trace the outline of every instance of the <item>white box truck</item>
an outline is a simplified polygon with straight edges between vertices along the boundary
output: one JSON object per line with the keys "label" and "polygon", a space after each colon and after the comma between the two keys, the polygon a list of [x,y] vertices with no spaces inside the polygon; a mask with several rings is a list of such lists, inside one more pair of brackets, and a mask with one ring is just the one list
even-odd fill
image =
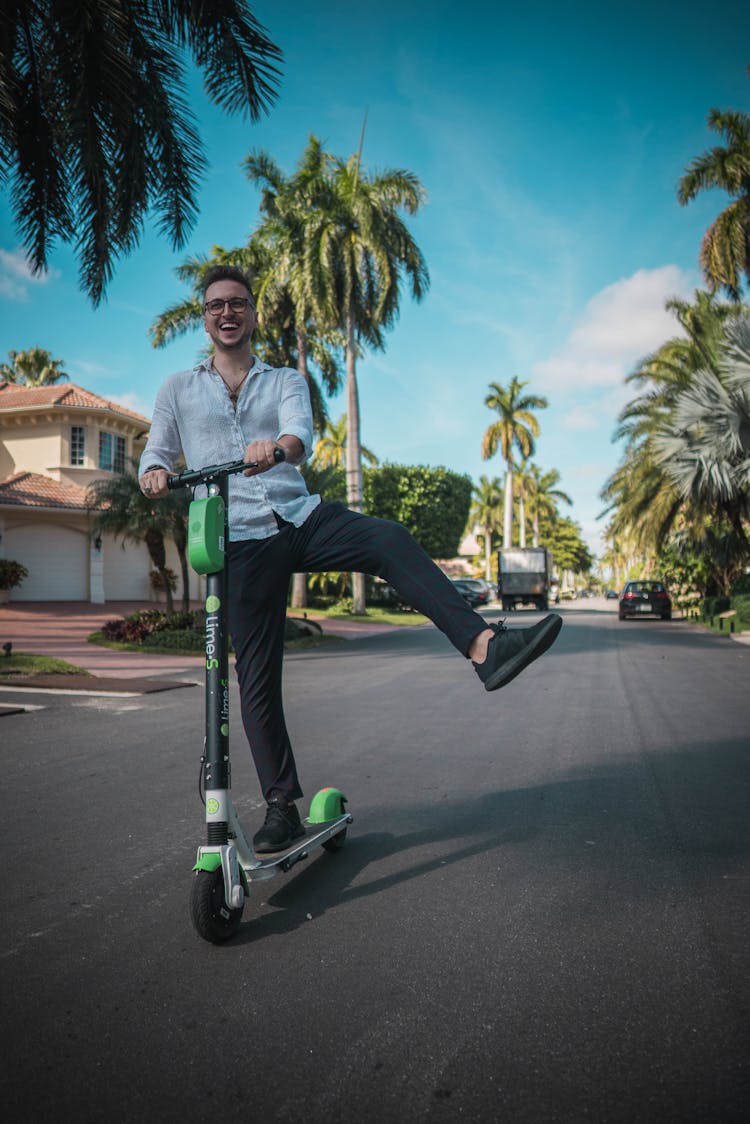
{"label": "white box truck", "polygon": [[503,610],[508,612],[520,604],[533,604],[540,610],[547,611],[549,607],[552,572],[552,554],[544,547],[532,548],[509,547],[500,549],[498,553],[498,597],[501,601]]}

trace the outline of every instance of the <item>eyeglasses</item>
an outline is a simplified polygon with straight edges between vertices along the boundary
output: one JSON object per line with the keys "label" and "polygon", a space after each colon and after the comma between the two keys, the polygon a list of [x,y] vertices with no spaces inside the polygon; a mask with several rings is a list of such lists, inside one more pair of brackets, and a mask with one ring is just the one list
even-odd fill
{"label": "eyeglasses", "polygon": [[252,302],[249,298],[233,297],[226,299],[213,299],[205,303],[204,308],[207,313],[213,316],[217,316],[221,314],[227,304],[232,312],[239,313],[243,313]]}

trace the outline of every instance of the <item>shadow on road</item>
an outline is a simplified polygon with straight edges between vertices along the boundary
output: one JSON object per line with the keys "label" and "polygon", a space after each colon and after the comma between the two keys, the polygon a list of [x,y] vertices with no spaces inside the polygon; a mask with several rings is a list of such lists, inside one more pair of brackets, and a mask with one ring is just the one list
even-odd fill
{"label": "shadow on road", "polygon": [[[251,942],[288,932],[306,923],[307,913],[318,918],[329,910],[427,876],[452,865],[534,840],[534,853],[525,861],[579,864],[590,835],[598,844],[585,852],[591,879],[591,900],[611,894],[613,879],[620,878],[617,891],[642,896],[652,893],[655,884],[673,878],[676,863],[680,879],[714,886],[718,880],[731,879],[750,851],[750,827],[746,799],[750,784],[750,755],[745,737],[689,747],[667,748],[536,786],[492,793],[473,799],[449,800],[384,811],[382,818],[394,829],[357,834],[356,816],[344,849],[332,856],[316,851],[307,866],[295,869],[281,887],[265,899],[275,912],[251,916],[257,895],[270,892],[260,883],[251,889],[247,918],[234,942]],[[361,881],[370,867],[385,864],[389,872]],[[397,870],[388,861],[396,856],[402,860]],[[407,861],[411,851],[421,852],[417,861]],[[399,824],[408,822],[413,828],[400,833]],[[460,843],[452,850],[442,846],[453,841]]]}

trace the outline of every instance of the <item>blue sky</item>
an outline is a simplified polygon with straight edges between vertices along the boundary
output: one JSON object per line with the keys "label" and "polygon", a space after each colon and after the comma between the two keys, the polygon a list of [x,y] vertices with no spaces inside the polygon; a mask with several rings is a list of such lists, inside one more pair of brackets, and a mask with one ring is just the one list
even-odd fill
{"label": "blue sky", "polygon": [[[544,469],[557,468],[585,537],[596,552],[601,531],[599,490],[621,457],[611,439],[618,411],[632,394],[623,381],[636,362],[677,332],[676,322],[663,308],[668,296],[689,296],[701,283],[697,262],[701,236],[727,199],[713,192],[682,209],[676,202],[676,183],[690,160],[717,142],[705,123],[711,106],[750,111],[750,11],[737,2],[570,3],[477,3],[461,8],[442,0],[383,0],[368,6],[337,0],[257,0],[252,9],[286,56],[278,103],[256,126],[210,107],[197,80],[190,84],[210,166],[200,190],[200,217],[187,245],[178,252],[150,228],[133,254],[119,264],[105,302],[95,311],[78,288],[75,256],[67,246],[55,249],[46,277],[30,277],[5,197],[0,196],[0,354],[40,345],[62,361],[73,382],[150,416],[157,388],[170,373],[192,365],[204,341],[200,331],[155,351],[147,331],[159,313],[188,293],[173,271],[187,256],[243,244],[258,220],[258,194],[245,178],[240,164],[250,149],[265,149],[290,173],[312,132],[340,157],[356,151],[366,110],[363,164],[368,171],[405,167],[421,177],[429,202],[410,225],[430,267],[431,289],[419,305],[404,292],[401,314],[383,353],[370,353],[359,365],[363,442],[384,461],[445,466],[472,476],[503,477],[502,463],[481,460],[481,437],[495,415],[483,405],[490,381],[528,380],[527,390],[548,397],[534,460]],[[345,411],[343,397],[329,405],[334,419]]]}

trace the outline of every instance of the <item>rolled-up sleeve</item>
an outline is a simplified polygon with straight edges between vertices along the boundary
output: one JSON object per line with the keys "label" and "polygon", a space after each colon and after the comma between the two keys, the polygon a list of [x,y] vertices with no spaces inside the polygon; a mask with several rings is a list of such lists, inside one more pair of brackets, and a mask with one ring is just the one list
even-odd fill
{"label": "rolled-up sleeve", "polygon": [[288,367],[284,372],[278,411],[279,429],[277,436],[288,435],[297,437],[304,446],[304,460],[309,457],[312,451],[312,412],[309,390],[305,379],[297,372]]}
{"label": "rolled-up sleeve", "polygon": [[167,381],[157,395],[148,439],[139,463],[139,477],[147,468],[157,465],[171,472],[179,456],[181,449],[180,437],[172,399],[173,395],[171,380]]}

